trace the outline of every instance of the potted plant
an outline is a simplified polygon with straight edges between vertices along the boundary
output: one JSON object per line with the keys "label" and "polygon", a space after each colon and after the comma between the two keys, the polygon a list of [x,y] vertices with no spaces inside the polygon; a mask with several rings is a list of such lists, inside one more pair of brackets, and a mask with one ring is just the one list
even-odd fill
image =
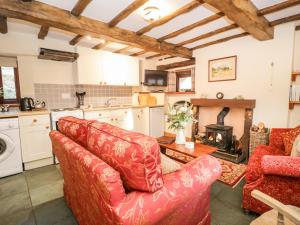
{"label": "potted plant", "polygon": [[196,121],[193,116],[193,109],[192,111],[193,106],[192,105],[188,106],[186,103],[184,106],[170,107],[169,105],[168,120],[169,124],[170,122],[169,129],[175,130],[176,134],[176,138],[175,143],[178,144],[185,144],[185,129],[186,125],[190,122]]}

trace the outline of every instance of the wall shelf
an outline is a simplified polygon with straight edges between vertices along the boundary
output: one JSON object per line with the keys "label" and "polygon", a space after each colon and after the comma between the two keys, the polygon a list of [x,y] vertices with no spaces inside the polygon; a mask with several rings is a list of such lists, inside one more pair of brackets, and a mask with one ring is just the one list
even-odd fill
{"label": "wall shelf", "polygon": [[296,105],[300,105],[300,101],[290,101],[289,104],[289,108],[290,110],[294,109],[295,104]]}

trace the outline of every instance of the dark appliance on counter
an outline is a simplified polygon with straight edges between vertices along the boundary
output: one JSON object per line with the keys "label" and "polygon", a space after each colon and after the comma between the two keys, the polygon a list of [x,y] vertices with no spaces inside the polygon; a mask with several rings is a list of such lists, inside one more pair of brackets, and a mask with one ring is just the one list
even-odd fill
{"label": "dark appliance on counter", "polygon": [[21,98],[20,101],[20,110],[23,111],[30,111],[34,109],[34,100],[32,98],[28,97],[23,97],[25,98]]}
{"label": "dark appliance on counter", "polygon": [[143,85],[148,86],[167,86],[168,80],[168,71],[154,70],[145,70],[145,77]]}
{"label": "dark appliance on counter", "polygon": [[78,99],[78,102],[77,107],[79,108],[84,105],[84,97],[86,93],[87,92],[80,92],[82,93],[76,92],[76,95]]}

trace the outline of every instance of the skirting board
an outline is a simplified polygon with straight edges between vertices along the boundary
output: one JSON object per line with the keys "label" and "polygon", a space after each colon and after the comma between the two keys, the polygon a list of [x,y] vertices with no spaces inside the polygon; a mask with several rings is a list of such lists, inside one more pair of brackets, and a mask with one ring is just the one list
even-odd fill
{"label": "skirting board", "polygon": [[49,157],[51,158],[47,158],[43,159],[30,162],[28,162],[24,163],[24,171],[29,170],[45,166],[50,165],[54,164],[53,163],[53,157]]}

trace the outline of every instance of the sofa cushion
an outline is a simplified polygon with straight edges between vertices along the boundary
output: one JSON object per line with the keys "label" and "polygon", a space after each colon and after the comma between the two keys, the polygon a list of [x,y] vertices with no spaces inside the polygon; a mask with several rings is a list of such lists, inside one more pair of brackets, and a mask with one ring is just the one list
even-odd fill
{"label": "sofa cushion", "polygon": [[141,134],[128,131],[122,129],[105,123],[97,122],[93,122],[88,127],[88,143],[87,141],[88,148],[92,153],[96,155],[120,173],[124,184],[128,188],[143,191],[154,192],[163,187],[162,172],[160,158],[160,147],[155,139]]}
{"label": "sofa cushion", "polygon": [[63,117],[59,119],[58,123],[58,127],[59,131],[74,141],[81,145],[85,147],[87,146],[87,128],[88,124],[95,121],[91,121],[82,119],[74,118],[76,117],[66,116],[68,117]]}
{"label": "sofa cushion", "polygon": [[281,136],[282,136],[285,148],[285,154],[287,155],[291,155],[291,151],[292,151],[293,144],[296,138],[300,133],[300,126],[297,127],[287,132],[281,134]]}
{"label": "sofa cushion", "polygon": [[263,176],[263,172],[261,166],[261,161],[263,156],[268,155],[284,155],[284,152],[279,149],[264,145],[259,145],[253,152],[250,158],[249,157],[248,165],[246,171],[245,178],[247,183],[250,183],[255,181],[262,176]]}
{"label": "sofa cushion", "polygon": [[300,157],[300,133],[295,140],[293,144],[291,155],[293,157]]}

